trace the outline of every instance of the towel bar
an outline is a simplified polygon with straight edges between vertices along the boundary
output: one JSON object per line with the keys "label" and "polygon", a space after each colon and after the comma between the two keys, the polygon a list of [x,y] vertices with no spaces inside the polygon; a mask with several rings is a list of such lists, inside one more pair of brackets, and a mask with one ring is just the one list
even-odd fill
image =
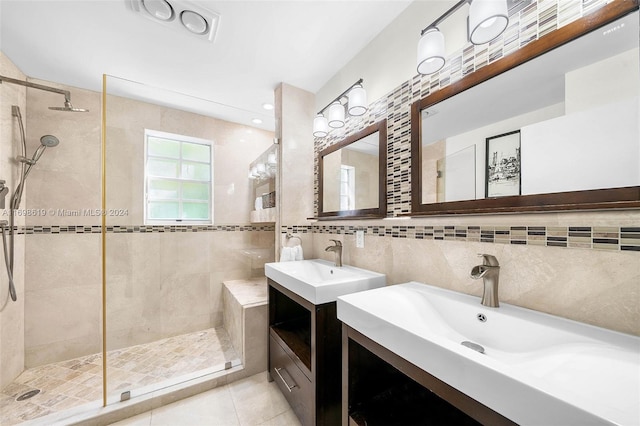
{"label": "towel bar", "polygon": [[287,233],[286,236],[286,240],[288,241],[293,238],[295,238],[299,240],[302,245],[302,241],[300,237],[298,236],[292,235],[291,233]]}

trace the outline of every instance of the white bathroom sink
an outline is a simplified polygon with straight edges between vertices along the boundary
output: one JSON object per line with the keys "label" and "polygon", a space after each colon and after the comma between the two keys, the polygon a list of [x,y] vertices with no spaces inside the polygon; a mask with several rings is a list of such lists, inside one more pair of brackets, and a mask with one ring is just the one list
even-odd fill
{"label": "white bathroom sink", "polygon": [[[337,303],[338,318],[349,326],[431,374],[519,424],[571,425],[605,424],[640,425],[640,338],[502,303],[498,309],[481,306],[479,298],[415,282],[411,282],[339,297]],[[484,348],[484,354],[467,346],[462,345],[465,340]]]}
{"label": "white bathroom sink", "polygon": [[371,271],[346,265],[337,268],[334,263],[319,259],[272,263],[265,263],[265,275],[305,299],[315,304],[320,304],[335,301],[338,296],[385,286],[386,282],[386,275]]}

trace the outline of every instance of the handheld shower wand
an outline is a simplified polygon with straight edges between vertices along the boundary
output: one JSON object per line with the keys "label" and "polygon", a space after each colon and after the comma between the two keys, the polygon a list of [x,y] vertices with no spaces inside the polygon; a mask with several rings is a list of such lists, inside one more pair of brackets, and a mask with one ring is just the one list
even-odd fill
{"label": "handheld shower wand", "polygon": [[[23,122],[19,107],[13,105],[12,110],[12,114],[17,118],[20,130],[22,149],[22,154],[16,158],[20,163],[20,173],[19,182],[12,195],[10,201],[10,209],[9,222],[5,221],[0,222],[0,229],[2,236],[4,251],[4,258],[9,280],[9,292],[10,296],[13,301],[17,300],[16,288],[13,277],[15,245],[14,232],[15,211],[19,208],[21,202],[26,179],[32,168],[38,161],[48,147],[56,147],[60,142],[58,138],[52,135],[45,135],[40,138],[40,145],[36,150],[31,158],[26,157],[26,143]],[[9,242],[9,247],[7,242],[5,226],[8,226]],[[0,187],[0,191],[4,190]]]}

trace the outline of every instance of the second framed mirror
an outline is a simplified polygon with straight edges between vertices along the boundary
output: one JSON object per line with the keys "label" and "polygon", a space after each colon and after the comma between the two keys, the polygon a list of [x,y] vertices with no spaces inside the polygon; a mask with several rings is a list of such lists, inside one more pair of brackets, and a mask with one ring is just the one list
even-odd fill
{"label": "second framed mirror", "polygon": [[321,151],[319,155],[319,178],[318,218],[323,219],[381,218],[386,216],[386,146],[387,140],[386,119],[370,126]]}

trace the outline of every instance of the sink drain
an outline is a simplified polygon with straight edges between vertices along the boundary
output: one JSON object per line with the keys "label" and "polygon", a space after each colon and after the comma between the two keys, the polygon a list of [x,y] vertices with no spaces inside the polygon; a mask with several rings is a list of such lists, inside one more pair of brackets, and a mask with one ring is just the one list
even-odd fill
{"label": "sink drain", "polygon": [[462,345],[476,351],[480,353],[484,353],[485,352],[484,348],[480,345],[469,341],[464,341],[460,343]]}
{"label": "sink drain", "polygon": [[16,401],[23,401],[31,398],[40,393],[40,390],[38,389],[34,389],[36,390],[32,390],[25,393],[16,398]]}

